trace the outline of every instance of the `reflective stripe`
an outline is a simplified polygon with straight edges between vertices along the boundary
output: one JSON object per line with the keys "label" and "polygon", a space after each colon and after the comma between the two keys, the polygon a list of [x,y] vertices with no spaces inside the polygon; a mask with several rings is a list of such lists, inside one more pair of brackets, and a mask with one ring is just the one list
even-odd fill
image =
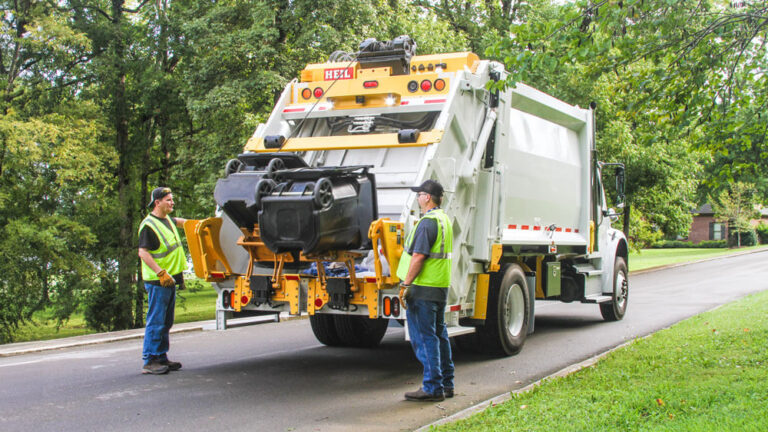
{"label": "reflective stripe", "polygon": [[156,223],[154,219],[150,218],[147,221],[147,223],[152,225],[156,233],[165,245],[167,250],[165,252],[157,253],[150,253],[151,256],[156,259],[165,257],[167,256],[180,246],[180,243],[178,242],[172,246],[170,245],[168,241],[163,234],[162,230],[160,228]]}
{"label": "reflective stripe", "polygon": [[429,258],[440,259],[452,259],[452,253],[430,253],[428,256]]}

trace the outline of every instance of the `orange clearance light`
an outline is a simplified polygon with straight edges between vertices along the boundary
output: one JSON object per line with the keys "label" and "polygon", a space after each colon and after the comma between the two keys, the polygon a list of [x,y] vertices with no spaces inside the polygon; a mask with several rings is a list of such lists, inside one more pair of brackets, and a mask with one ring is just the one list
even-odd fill
{"label": "orange clearance light", "polygon": [[324,92],[322,88],[318,87],[314,89],[314,97],[319,99],[320,98],[323,96]]}
{"label": "orange clearance light", "polygon": [[314,302],[316,308],[321,308],[323,305],[323,300],[320,298],[316,298]]}
{"label": "orange clearance light", "polygon": [[364,88],[377,88],[378,86],[378,81],[365,81],[363,84]]}
{"label": "orange clearance light", "polygon": [[235,291],[231,291],[230,294],[230,307],[234,307],[236,298],[236,294]]}
{"label": "orange clearance light", "polygon": [[442,91],[445,87],[445,81],[442,79],[436,79],[434,83],[434,89],[437,91]]}
{"label": "orange clearance light", "polygon": [[390,316],[391,314],[392,305],[392,301],[390,297],[385,297],[383,300],[383,304],[384,310],[383,312],[385,316]]}
{"label": "orange clearance light", "polygon": [[304,88],[301,93],[303,98],[305,99],[309,99],[312,95],[312,91],[308,88]]}
{"label": "orange clearance light", "polygon": [[426,92],[432,89],[432,84],[429,80],[425,80],[420,83],[421,90]]}

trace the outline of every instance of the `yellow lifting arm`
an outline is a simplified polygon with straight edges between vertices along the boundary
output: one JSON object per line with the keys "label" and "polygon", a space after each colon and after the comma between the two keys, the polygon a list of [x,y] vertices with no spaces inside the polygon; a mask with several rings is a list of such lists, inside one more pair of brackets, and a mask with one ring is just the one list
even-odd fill
{"label": "yellow lifting arm", "polygon": [[207,281],[220,281],[230,276],[233,272],[221,248],[219,237],[223,219],[214,217],[201,220],[187,220],[184,225],[184,228],[196,276]]}

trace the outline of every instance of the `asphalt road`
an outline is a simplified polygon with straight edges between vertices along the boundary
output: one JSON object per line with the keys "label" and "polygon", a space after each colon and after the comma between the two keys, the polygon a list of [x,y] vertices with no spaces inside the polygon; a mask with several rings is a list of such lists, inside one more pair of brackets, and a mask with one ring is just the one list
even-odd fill
{"label": "asphalt road", "polygon": [[530,336],[520,356],[499,359],[455,352],[457,396],[442,403],[416,403],[403,401],[402,393],[418,388],[422,374],[400,327],[390,328],[380,348],[371,350],[328,348],[316,342],[306,319],[227,330],[185,333],[172,336],[170,358],[183,362],[183,370],[163,376],[140,375],[141,340],[135,340],[0,358],[0,431],[133,431],[220,430],[239,431],[389,431],[412,430],[490,398],[520,388],[565,367],[605,351],[624,342],[657,331],[683,319],[755,292],[768,289],[768,252],[760,252],[631,276],[628,314],[622,322],[604,323],[596,305],[537,303],[536,333]]}

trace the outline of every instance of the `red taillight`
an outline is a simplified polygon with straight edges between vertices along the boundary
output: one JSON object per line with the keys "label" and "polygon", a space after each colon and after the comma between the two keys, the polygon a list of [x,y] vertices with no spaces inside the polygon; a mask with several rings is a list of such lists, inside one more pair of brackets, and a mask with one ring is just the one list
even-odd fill
{"label": "red taillight", "polygon": [[396,317],[400,315],[400,303],[399,298],[393,298],[392,301],[392,316],[396,316]]}
{"label": "red taillight", "polygon": [[308,88],[304,88],[301,93],[303,98],[305,99],[309,99],[312,95],[312,91]]}
{"label": "red taillight", "polygon": [[432,84],[429,80],[425,80],[421,82],[420,86],[422,91],[426,91],[424,92],[431,90],[432,86]]}
{"label": "red taillight", "polygon": [[392,312],[392,301],[390,297],[384,297],[383,302],[383,312],[384,316],[390,316]]}
{"label": "red taillight", "polygon": [[316,298],[314,302],[316,308],[320,309],[323,305],[323,300],[320,298]]}
{"label": "red taillight", "polygon": [[231,299],[230,292],[226,291],[222,291],[222,307],[228,310],[231,306],[231,302],[230,301]]}
{"label": "red taillight", "polygon": [[323,96],[324,92],[322,88],[318,87],[314,89],[314,97],[319,99],[320,98]]}
{"label": "red taillight", "polygon": [[363,84],[364,88],[377,88],[378,86],[378,82],[376,81],[365,81]]}
{"label": "red taillight", "polygon": [[437,79],[434,83],[434,89],[437,91],[442,91],[445,87],[445,81],[441,79]]}

